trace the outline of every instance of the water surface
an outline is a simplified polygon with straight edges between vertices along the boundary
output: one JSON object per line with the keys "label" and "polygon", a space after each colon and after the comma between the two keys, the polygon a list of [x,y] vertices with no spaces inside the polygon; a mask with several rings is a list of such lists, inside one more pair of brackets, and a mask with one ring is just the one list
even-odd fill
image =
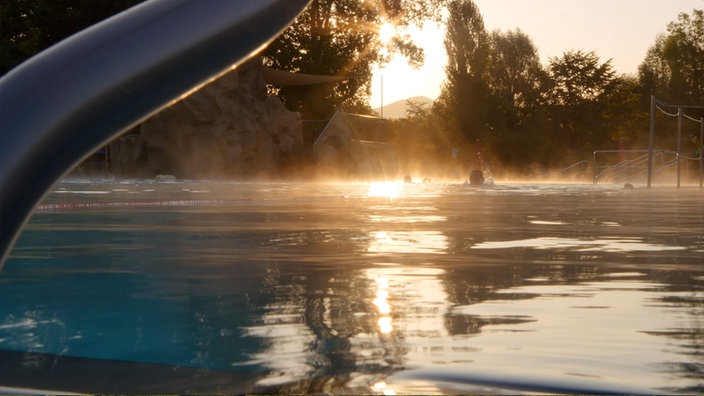
{"label": "water surface", "polygon": [[400,184],[338,184],[66,180],[55,188],[34,215],[0,275],[0,385],[84,392],[257,392],[422,393],[613,391],[704,392],[704,193],[698,189],[623,189],[619,186],[509,184],[486,190],[450,183]]}

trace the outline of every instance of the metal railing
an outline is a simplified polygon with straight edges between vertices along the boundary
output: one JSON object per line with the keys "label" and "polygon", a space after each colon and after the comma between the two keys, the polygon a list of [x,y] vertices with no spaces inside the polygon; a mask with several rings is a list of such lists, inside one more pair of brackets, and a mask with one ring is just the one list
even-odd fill
{"label": "metal railing", "polygon": [[[597,150],[593,152],[592,170],[593,168],[593,184],[604,183],[624,183],[633,182],[648,177],[650,154],[650,150]],[[677,167],[679,156],[677,152],[666,150],[653,150],[653,165],[652,170],[653,174],[659,174]],[[599,154],[641,154],[636,157],[621,161],[615,164],[603,165],[599,165]]]}
{"label": "metal railing", "polygon": [[583,175],[588,169],[591,165],[591,161],[586,160],[582,160],[575,163],[565,168],[558,171],[554,172],[555,175],[562,176],[573,174]]}

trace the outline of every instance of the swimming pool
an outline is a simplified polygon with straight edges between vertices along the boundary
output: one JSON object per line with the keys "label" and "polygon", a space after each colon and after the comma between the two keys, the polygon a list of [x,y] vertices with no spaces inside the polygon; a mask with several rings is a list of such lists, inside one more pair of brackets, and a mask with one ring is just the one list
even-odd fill
{"label": "swimming pool", "polygon": [[704,194],[699,188],[624,190],[621,186],[509,184],[486,190],[439,182],[419,184],[214,182],[74,179],[58,184],[33,216],[0,275],[0,386],[66,391],[107,393],[164,392],[246,392],[465,393],[511,389],[521,391],[609,390],[613,391],[702,392],[704,388]]}

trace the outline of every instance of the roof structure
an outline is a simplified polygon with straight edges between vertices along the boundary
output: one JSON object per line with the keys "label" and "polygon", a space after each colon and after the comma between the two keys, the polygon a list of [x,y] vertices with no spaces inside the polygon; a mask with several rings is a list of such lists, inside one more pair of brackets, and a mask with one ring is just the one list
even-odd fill
{"label": "roof structure", "polygon": [[266,67],[264,69],[264,76],[267,83],[270,84],[282,86],[298,86],[313,85],[336,82],[347,80],[351,78],[347,76],[335,76],[319,75],[300,73],[294,73]]}

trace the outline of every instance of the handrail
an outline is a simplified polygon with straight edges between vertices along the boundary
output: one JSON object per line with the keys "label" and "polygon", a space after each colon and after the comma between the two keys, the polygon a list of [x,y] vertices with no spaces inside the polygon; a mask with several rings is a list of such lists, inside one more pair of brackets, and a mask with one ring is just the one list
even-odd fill
{"label": "handrail", "polygon": [[305,7],[310,0],[149,0],[79,33],[42,52],[0,78],[0,259],[0,269],[33,209],[55,182],[83,158],[124,131],[209,81],[228,71],[260,50],[286,27]]}
{"label": "handrail", "polygon": [[578,166],[589,165],[592,163],[588,160],[582,160],[580,161],[575,163],[571,165],[566,168],[560,170],[555,173],[565,173]]}
{"label": "handrail", "polygon": [[[611,178],[616,178],[625,174],[629,175],[631,180],[646,175],[648,171],[647,165],[650,157],[648,150],[594,150],[593,179],[594,185],[600,180],[605,180]],[[622,161],[616,164],[610,165],[597,165],[597,160],[596,155],[599,153],[625,153],[645,153],[637,157]],[[670,168],[676,165],[678,156],[677,152],[666,150],[654,150],[654,156],[662,158],[666,154],[675,156],[672,160],[667,161],[659,168]],[[635,169],[638,172],[632,173]]]}
{"label": "handrail", "polygon": [[[608,168],[604,171],[601,172],[599,176],[603,175],[606,177],[611,177],[615,178],[623,175],[624,174],[630,174],[634,170],[641,170],[631,177],[636,178],[640,176],[645,175],[647,171],[647,163],[649,158],[648,154],[646,154],[629,161],[623,161],[620,166],[618,165]],[[660,153],[656,153],[657,156],[662,157],[664,153],[658,152]]]}

